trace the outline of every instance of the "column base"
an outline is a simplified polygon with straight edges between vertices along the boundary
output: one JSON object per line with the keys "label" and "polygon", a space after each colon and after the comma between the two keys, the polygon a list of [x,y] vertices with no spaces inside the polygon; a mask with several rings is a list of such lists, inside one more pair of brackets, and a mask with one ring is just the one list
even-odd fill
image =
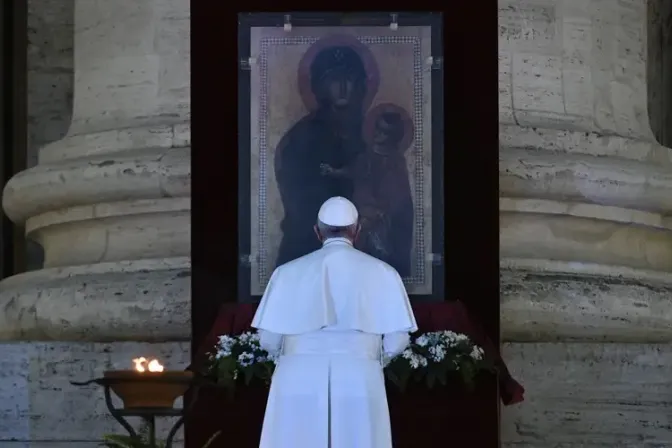
{"label": "column base", "polygon": [[667,343],[672,342],[672,308],[669,304],[669,298],[672,291],[672,273],[668,273],[597,264],[534,259],[517,259],[505,258],[500,262],[501,306],[501,326],[504,340],[523,342],[553,342],[557,341]]}
{"label": "column base", "polygon": [[13,341],[152,341],[189,341],[191,332],[191,276],[190,261],[188,257],[106,263],[93,265],[46,269],[29,272],[8,278],[0,282],[0,340]]}

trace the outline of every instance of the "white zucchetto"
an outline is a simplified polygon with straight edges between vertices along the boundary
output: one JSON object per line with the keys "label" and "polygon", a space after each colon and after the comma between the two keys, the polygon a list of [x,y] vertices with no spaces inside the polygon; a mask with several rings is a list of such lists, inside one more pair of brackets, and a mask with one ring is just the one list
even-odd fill
{"label": "white zucchetto", "polygon": [[333,197],[324,202],[318,213],[318,219],[320,222],[329,226],[338,227],[347,227],[356,224],[358,220],[358,212],[355,206],[352,202],[345,198],[338,196],[337,197]]}

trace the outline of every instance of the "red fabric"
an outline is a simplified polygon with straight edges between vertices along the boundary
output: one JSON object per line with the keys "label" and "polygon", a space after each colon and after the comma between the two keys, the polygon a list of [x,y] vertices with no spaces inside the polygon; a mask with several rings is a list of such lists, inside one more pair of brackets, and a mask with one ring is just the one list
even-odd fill
{"label": "red fabric", "polygon": [[[474,392],[465,391],[460,385],[450,385],[444,388],[427,389],[421,384],[411,384],[405,392],[401,393],[393,388],[388,388],[388,400],[395,448],[412,448],[450,445],[480,447],[498,446],[499,440],[499,395],[505,404],[512,404],[523,400],[523,388],[509,375],[496,347],[487,337],[481,328],[471,320],[465,307],[460,302],[414,303],[413,308],[421,332],[447,329],[466,334],[485,349],[486,355],[493,359],[499,368],[499,377],[485,376],[477,381],[477,386]],[[211,435],[218,431],[223,431],[221,435],[210,448],[258,448],[268,390],[262,384],[249,387],[238,386],[233,399],[220,389],[206,389],[201,391],[185,423],[187,448],[201,448]],[[218,318],[209,335],[194,359],[196,366],[204,361],[206,353],[213,348],[218,336],[224,334],[237,334],[249,329],[257,304],[225,304],[221,309]]]}

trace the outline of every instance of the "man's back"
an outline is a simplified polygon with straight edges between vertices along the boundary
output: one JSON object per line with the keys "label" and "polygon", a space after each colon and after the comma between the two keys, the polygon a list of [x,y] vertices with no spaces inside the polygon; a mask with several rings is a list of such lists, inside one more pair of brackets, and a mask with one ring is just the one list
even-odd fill
{"label": "man's back", "polygon": [[312,271],[326,269],[330,281],[341,283],[347,279],[351,286],[361,289],[366,287],[370,281],[374,280],[371,275],[384,273],[388,274],[397,272],[390,265],[357,249],[346,238],[332,238],[325,242],[323,247],[277,268],[281,271],[293,275],[307,276]]}
{"label": "man's back", "polygon": [[[382,358],[381,345],[382,341],[381,334],[374,334],[351,329],[346,314],[348,308],[358,297],[367,295],[371,289],[381,287],[375,282],[381,271],[387,271],[392,268],[385,263],[367,254],[356,249],[347,242],[340,239],[330,240],[320,249],[305,256],[303,261],[296,260],[295,265],[286,268],[295,269],[299,275],[307,276],[306,266],[320,267],[332,299],[336,316],[335,322],[318,330],[297,335],[288,335],[284,337],[284,353],[307,353],[332,357],[350,357],[380,362]],[[384,309],[378,310],[384,314]]]}
{"label": "man's back", "polygon": [[381,336],[350,330],[325,329],[299,335],[284,336],[283,347],[273,378],[267,409],[274,409],[265,419],[260,448],[385,448],[392,447],[381,357]]}
{"label": "man's back", "polygon": [[353,248],[359,227],[357,209],[346,198],[336,197],[325,202],[318,213],[317,236],[323,244],[322,248],[277,268],[271,277],[251,325],[260,330],[260,345],[271,353],[279,354],[270,390],[261,438],[261,448],[391,448],[391,437],[383,371],[384,360],[401,352],[408,343],[408,333],[418,330],[404,286],[398,273],[389,265]]}
{"label": "man's back", "polygon": [[[408,342],[409,323],[392,333],[385,332],[386,319],[380,317],[396,312],[394,300],[390,300],[388,309],[382,300],[377,308],[366,305],[385,294],[386,279],[398,279],[398,275],[389,265],[353,248],[347,240],[333,239],[327,241],[323,248],[287,264],[279,269],[276,281],[290,284],[298,297],[308,296],[302,303],[303,308],[326,302],[330,305],[321,309],[331,313],[329,324],[313,327],[310,331],[283,333],[279,343],[281,352],[274,376],[267,408],[274,411],[265,418],[261,448],[327,447],[332,448],[390,448],[391,440],[383,371],[384,358],[402,350]],[[300,309],[294,308],[293,313],[301,313]]]}
{"label": "man's back", "polygon": [[278,268],[271,281],[276,282],[283,288],[290,290],[281,294],[291,296],[293,308],[291,311],[298,322],[312,322],[310,315],[329,316],[315,325],[302,327],[297,331],[290,329],[278,332],[285,334],[305,333],[327,327],[335,329],[353,329],[378,334],[384,334],[388,326],[385,322],[400,315],[399,310],[403,310],[403,320],[409,315],[410,309],[405,302],[405,294],[400,276],[390,265],[354,248],[346,239],[335,238],[327,241],[322,248]]}

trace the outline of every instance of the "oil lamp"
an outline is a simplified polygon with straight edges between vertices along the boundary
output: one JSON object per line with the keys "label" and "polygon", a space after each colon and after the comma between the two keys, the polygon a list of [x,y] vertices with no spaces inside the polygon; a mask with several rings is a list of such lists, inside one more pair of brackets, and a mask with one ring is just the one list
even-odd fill
{"label": "oil lamp", "polygon": [[[133,369],[125,370],[109,370],[104,372],[103,377],[84,382],[70,382],[77,386],[86,386],[94,383],[103,386],[106,404],[111,414],[128,432],[135,440],[138,436],[134,428],[126,421],[125,417],[142,417],[149,425],[149,442],[152,447],[156,447],[155,424],[156,417],[179,417],[171,429],[165,444],[166,448],[170,448],[176,432],[183,423],[185,414],[193,404],[196,398],[198,387],[194,382],[193,373],[189,371],[175,370],[166,370],[159,360],[155,358],[138,357],[132,360]],[[195,386],[193,397],[188,407],[174,408],[175,400],[183,395],[191,386]],[[123,408],[118,408],[112,403],[111,390],[123,401]]]}
{"label": "oil lamp", "polygon": [[176,399],[184,394],[189,386],[194,373],[188,371],[166,370],[158,359],[150,359],[143,357],[132,359],[133,370],[110,370],[104,372],[104,378],[109,380],[110,388],[123,402],[125,409],[138,408],[172,408]]}

